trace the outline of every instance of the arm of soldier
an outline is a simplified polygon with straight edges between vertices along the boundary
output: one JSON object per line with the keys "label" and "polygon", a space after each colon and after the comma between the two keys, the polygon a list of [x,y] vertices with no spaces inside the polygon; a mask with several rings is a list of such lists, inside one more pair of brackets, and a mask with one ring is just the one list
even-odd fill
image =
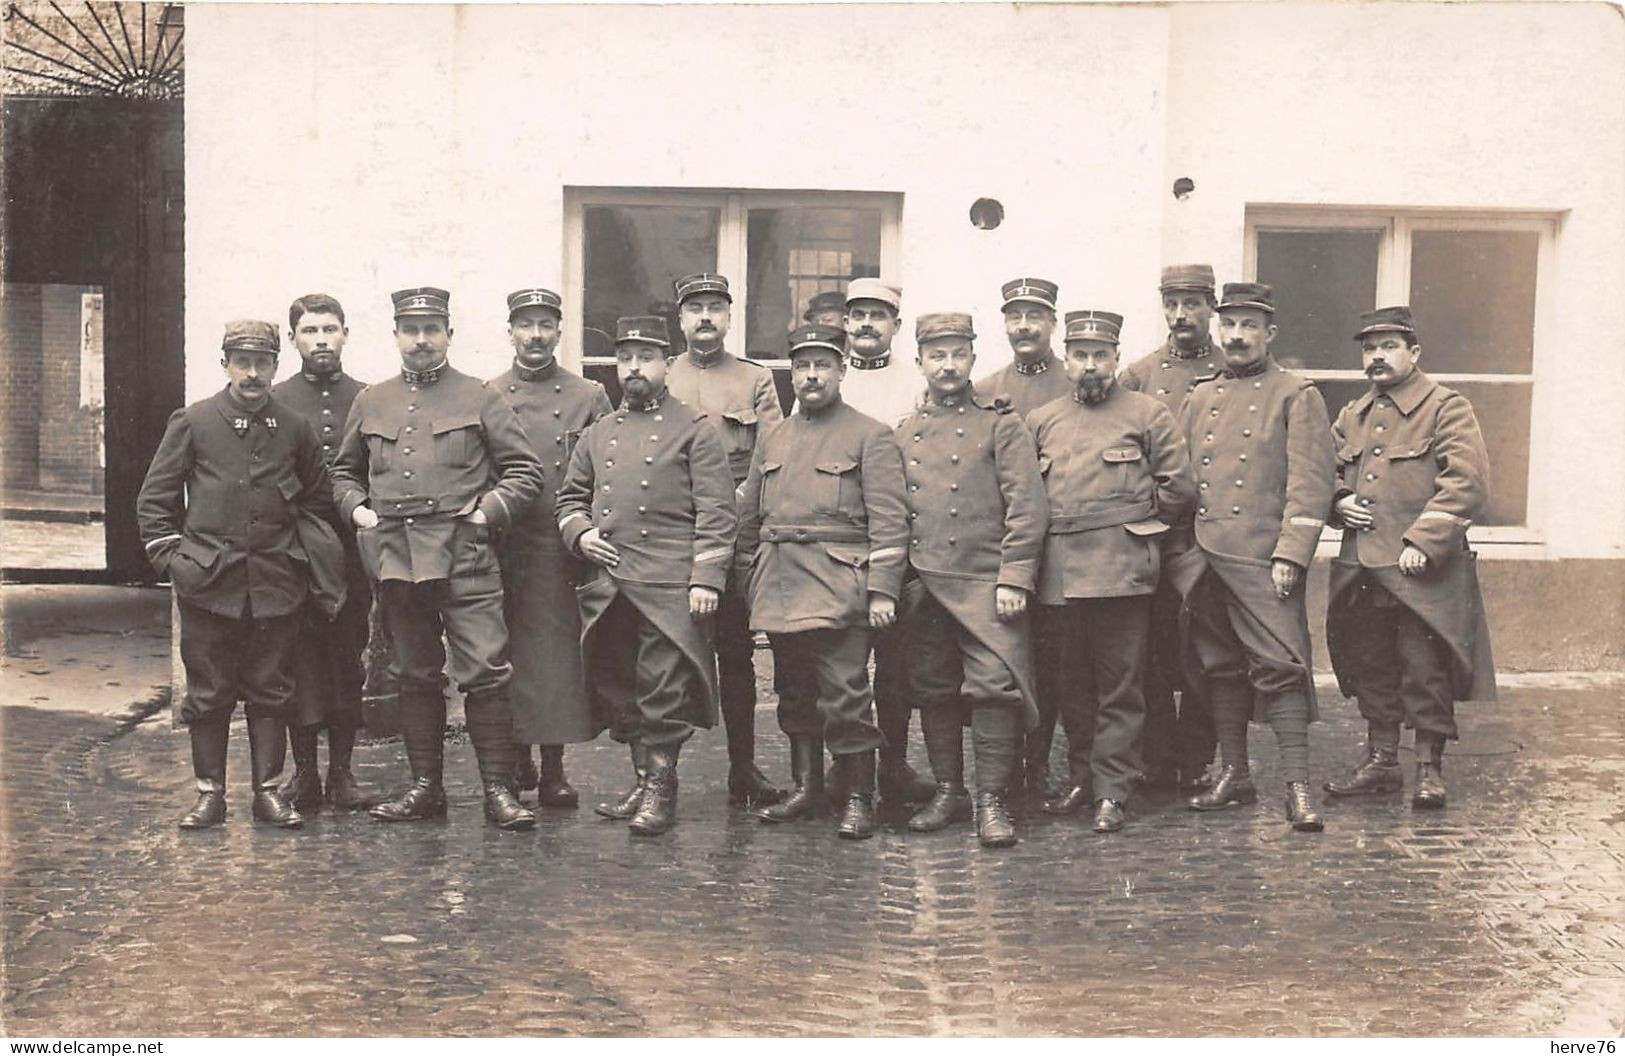
{"label": "arm of soldier", "polygon": [[1356,501],[1356,483],[1351,477],[1358,472],[1358,458],[1345,464],[1340,454],[1348,444],[1350,434],[1358,426],[1352,402],[1342,409],[1332,425],[1333,453],[1338,455],[1337,477],[1332,508],[1328,516],[1328,523],[1335,528],[1361,530],[1368,528],[1374,523],[1370,511]]}
{"label": "arm of soldier", "polygon": [[320,441],[313,425],[301,418],[299,422],[300,432],[296,446],[296,472],[302,485],[297,504],[329,523],[337,524],[337,512],[334,500],[332,481],[320,450]]}
{"label": "arm of soldier", "polygon": [[1015,415],[1002,415],[994,421],[995,468],[1004,506],[1004,534],[1001,541],[1001,558],[995,594],[997,615],[1004,620],[1014,618],[1026,610],[1028,598],[1035,588],[1038,565],[1048,525],[1049,505],[1037,459],[1035,442],[1028,428]]}
{"label": "arm of soldier", "polygon": [[602,384],[593,382],[595,390],[590,412],[586,424],[591,424],[611,412],[613,407]]}
{"label": "arm of soldier", "polygon": [[[1289,564],[1294,570],[1274,569],[1277,588],[1288,593],[1296,586],[1297,575],[1310,564],[1330,510],[1336,474],[1335,453],[1332,445],[1330,424],[1323,397],[1313,385],[1306,385],[1293,395],[1287,405],[1287,472],[1285,501],[1280,532],[1272,556],[1274,565]],[[1283,585],[1283,576],[1291,580]]]}
{"label": "arm of soldier", "polygon": [[363,404],[367,395],[364,390],[352,404],[345,426],[339,450],[330,469],[333,497],[340,519],[346,523],[365,528],[377,526],[377,513],[365,507],[368,497],[369,475],[369,462],[366,442],[360,431],[364,417]]}
{"label": "arm of soldier", "polygon": [[717,430],[702,418],[694,423],[689,448],[689,466],[695,515],[691,572],[689,577],[691,614],[697,616],[713,614],[732,563],[738,524],[733,481]]}
{"label": "arm of soldier", "polygon": [[753,394],[753,401],[758,420],[756,436],[759,441],[767,426],[782,421],[784,417],[771,370],[763,369],[756,379]]}
{"label": "arm of soldier", "polygon": [[1142,437],[1142,442],[1149,454],[1154,484],[1154,501],[1159,518],[1172,526],[1188,520],[1196,504],[1197,490],[1187,445],[1171,413],[1159,404],[1152,414]]}
{"label": "arm of soldier", "polygon": [[498,480],[479,500],[476,509],[494,528],[504,528],[540,494],[545,480],[540,462],[512,406],[495,390],[487,387],[481,413],[481,424],[488,453],[499,472]]}
{"label": "arm of soldier", "polygon": [[860,461],[861,487],[866,511],[869,540],[869,563],[867,580],[872,625],[878,627],[890,626],[895,620],[895,611],[908,558],[908,528],[905,477],[901,452],[890,430],[882,426],[872,431],[864,440]]}
{"label": "arm of soldier", "polygon": [[1127,391],[1143,391],[1144,385],[1131,363],[1122,367],[1117,376],[1117,383]]}
{"label": "arm of soldier", "polygon": [[[592,506],[596,485],[590,430],[574,448],[557,492],[555,503],[555,513],[562,540],[567,548],[600,564],[613,567],[608,553],[598,552],[597,546],[613,551],[613,547],[601,539],[592,521]],[[588,547],[595,542],[597,547]]]}
{"label": "arm of soldier", "polygon": [[170,560],[181,539],[184,525],[184,488],[194,463],[189,424],[184,407],[171,414],[164,435],[150,465],[137,497],[136,508],[139,531],[149,563],[160,572],[166,571]]}
{"label": "arm of soldier", "polygon": [[1417,518],[1403,534],[1404,543],[1421,551],[1432,565],[1442,564],[1463,547],[1467,529],[1480,516],[1487,501],[1489,468],[1486,448],[1470,402],[1458,393],[1441,402],[1436,420],[1433,454],[1438,469],[1433,495]]}
{"label": "arm of soldier", "polygon": [[737,491],[738,524],[733,559],[733,582],[738,585],[736,589],[743,593],[760,544],[759,540],[762,512],[760,504],[766,436],[759,432],[746,479]]}

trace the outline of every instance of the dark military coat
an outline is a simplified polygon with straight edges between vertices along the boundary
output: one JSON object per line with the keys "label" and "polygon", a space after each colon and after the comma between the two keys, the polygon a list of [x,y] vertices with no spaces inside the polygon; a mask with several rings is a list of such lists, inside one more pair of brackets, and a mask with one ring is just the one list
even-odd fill
{"label": "dark military coat", "polygon": [[349,411],[356,397],[366,386],[343,372],[326,376],[311,374],[302,371],[273,386],[272,393],[284,406],[296,412],[309,421],[321,442],[324,461],[330,466],[337,456]]}
{"label": "dark military coat", "polygon": [[1223,366],[1222,355],[1211,339],[1195,356],[1185,356],[1176,351],[1170,340],[1151,353],[1122,368],[1118,376],[1118,382],[1131,391],[1143,392],[1159,399],[1170,412],[1177,413],[1186,396],[1200,383],[1217,377]]}
{"label": "dark military coat", "polygon": [[305,603],[318,562],[333,574],[342,568],[342,552],[330,529],[321,542],[301,529],[300,517],[330,522],[334,516],[331,488],[315,432],[302,417],[287,410],[273,394],[257,411],[245,410],[225,390],[172,413],[137,498],[137,522],[150,562],[169,576],[180,599],[220,616],[266,618],[294,613]]}
{"label": "dark military coat", "polygon": [[[357,531],[357,542],[372,579],[423,582],[463,575],[496,573],[497,561],[488,531],[503,529],[537,497],[543,485],[543,470],[512,408],[496,389],[445,364],[410,381],[404,373],[367,388],[354,400],[339,454],[332,468],[335,502],[347,523],[356,507],[366,503],[381,518],[378,527]],[[489,529],[470,524],[465,517],[476,509],[484,511]]]}
{"label": "dark military coat", "polygon": [[1157,537],[1188,516],[1196,496],[1187,447],[1171,414],[1155,399],[1113,383],[1100,403],[1086,404],[1070,392],[1028,416],[1051,509],[1039,581],[1039,599],[1045,604],[1058,605],[1074,599],[1149,595],[1155,591],[1161,564]]}
{"label": "dark military coat", "polygon": [[[1362,532],[1345,528],[1339,556],[1333,563],[1328,608],[1328,647],[1345,692],[1355,692],[1344,673],[1343,620],[1361,577],[1372,576],[1415,613],[1448,644],[1453,658],[1451,687],[1459,700],[1494,700],[1496,691],[1488,631],[1467,532],[1488,501],[1489,469],[1486,447],[1469,400],[1417,370],[1390,390],[1374,388],[1342,408],[1332,428],[1338,463],[1337,499],[1351,494],[1374,515],[1373,527]],[[1428,556],[1428,570],[1417,576],[1400,575],[1397,564],[1402,549],[1408,543]],[[1334,509],[1331,523],[1342,528]]]}
{"label": "dark military coat", "polygon": [[1060,358],[1052,353],[1033,367],[1023,367],[1014,362],[975,383],[976,391],[986,397],[1008,400],[1015,413],[1025,420],[1031,412],[1051,401],[1070,394],[1073,388]]}
{"label": "dark military coat", "polygon": [[749,583],[751,629],[777,633],[868,626],[868,596],[871,591],[897,601],[907,561],[908,535],[902,460],[890,429],[839,400],[809,416],[803,409],[767,432],[759,443],[750,474],[742,488],[738,572]]}
{"label": "dark military coat", "polygon": [[732,477],[737,486],[747,475],[759,431],[784,419],[771,371],[753,361],[741,359],[723,350],[706,357],[692,350],[673,359],[667,377],[667,389],[674,397],[705,415],[718,432]]}
{"label": "dark military coat", "polygon": [[541,461],[545,484],[539,497],[502,532],[498,548],[504,588],[504,608],[514,672],[509,688],[515,716],[515,738],[523,744],[563,744],[590,740],[604,727],[595,719],[586,689],[580,649],[581,624],[574,588],[591,573],[591,567],[565,547],[557,525],[556,496],[571,455],[585,428],[612,409],[602,385],[566,371],[556,361],[535,371],[517,364],[489,382],[512,406]]}
{"label": "dark military coat", "polygon": [[[575,553],[581,536],[595,526],[621,557],[614,570],[596,566],[576,591],[582,622],[581,655],[591,655],[596,626],[618,596],[623,596],[676,646],[703,677],[709,693],[696,712],[682,717],[694,725],[709,727],[717,720],[716,664],[712,649],[713,621],[691,618],[687,591],[694,585],[722,591],[732,562],[737,521],[732,480],[717,432],[706,417],[666,392],[645,406],[624,405],[586,428],[574,450],[556,501],[558,524],[564,543]],[[589,691],[600,672],[585,671]]]}
{"label": "dark military coat", "polygon": [[1026,701],[1028,727],[1037,719],[1029,614],[1010,622],[998,619],[995,596],[998,585],[1034,592],[1039,559],[1048,521],[1048,507],[1032,437],[1018,415],[999,411],[973,391],[923,405],[896,427],[895,436],[903,452],[909,525],[909,563],[920,583],[964,629],[1001,659],[1014,676]]}

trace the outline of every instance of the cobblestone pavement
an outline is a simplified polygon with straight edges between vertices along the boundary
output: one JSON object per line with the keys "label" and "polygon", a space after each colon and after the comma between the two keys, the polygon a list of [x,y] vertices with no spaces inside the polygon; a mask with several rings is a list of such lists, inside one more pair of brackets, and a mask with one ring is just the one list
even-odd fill
{"label": "cobblestone pavement", "polygon": [[102,569],[106,567],[105,525],[99,521],[88,523],[69,523],[18,518],[0,518],[0,564],[7,568],[32,569]]}
{"label": "cobblestone pavement", "polygon": [[[481,824],[471,750],[455,738],[447,751],[452,807],[449,822],[387,827],[360,816],[322,814],[300,834],[256,828],[248,819],[245,735],[234,729],[229,825],[206,833],[181,834],[172,823],[190,801],[185,736],[161,719],[140,723],[14,706],[3,713],[4,1031],[13,1035],[636,1035],[640,1034],[1617,1035],[1625,1024],[1625,725],[1616,688],[1518,689],[1465,715],[1467,737],[1448,762],[1451,808],[1417,815],[1404,799],[1330,807],[1323,836],[1290,834],[1275,800],[1212,817],[1191,814],[1170,798],[1142,800],[1123,835],[1095,838],[1081,819],[1028,822],[1019,848],[984,853],[967,830],[909,836],[898,818],[868,844],[837,841],[828,820],[769,828],[726,806],[721,731],[699,735],[683,755],[680,826],[665,838],[642,841],[588,811],[547,813],[534,833],[504,834]],[[606,742],[568,752],[585,804],[621,789],[628,774],[623,750]],[[1357,716],[1340,702],[1312,733],[1317,783],[1357,750]],[[405,772],[397,743],[358,751],[363,781],[394,788]],[[765,709],[760,730],[764,766],[782,776],[787,755]],[[1261,785],[1274,788],[1271,736],[1254,727]]]}

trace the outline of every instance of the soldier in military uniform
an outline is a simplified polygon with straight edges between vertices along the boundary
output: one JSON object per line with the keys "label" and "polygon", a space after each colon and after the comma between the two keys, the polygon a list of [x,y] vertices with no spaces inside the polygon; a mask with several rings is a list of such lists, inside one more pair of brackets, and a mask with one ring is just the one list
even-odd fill
{"label": "soldier in military uniform", "polygon": [[789,351],[798,412],[762,436],[743,490],[736,575],[749,576],[752,629],[768,632],[777,668],[789,684],[805,691],[779,696],[779,723],[790,740],[796,789],[786,801],[755,811],[765,821],[788,821],[816,814],[823,798],[822,754],[825,744],[833,755],[845,805],[837,832],[845,839],[866,839],[873,835],[876,750],[886,742],[870,717],[871,696],[867,666],[871,632],[893,626],[907,554],[907,527],[901,459],[890,428],[846,405],[840,396],[846,368],[840,330],[813,325],[792,332]]}
{"label": "soldier in military uniform", "polygon": [[1115,381],[1122,316],[1105,311],[1076,311],[1065,315],[1066,370],[1075,391],[1029,415],[1051,511],[1037,589],[1061,652],[1079,657],[1078,675],[1066,684],[1060,708],[1069,746],[1070,786],[1045,805],[1050,813],[1069,814],[1092,801],[1096,833],[1119,831],[1140,773],[1140,736],[1144,720],[1143,669],[1147,657],[1151,598],[1157,584],[1160,561],[1159,536],[1188,517],[1197,495],[1186,444],[1171,413],[1156,398],[1126,390]]}
{"label": "soldier in military uniform", "polygon": [[[587,696],[580,655],[580,622],[573,589],[589,568],[563,546],[556,523],[555,499],[575,444],[586,427],[612,410],[603,386],[564,369],[555,358],[563,312],[558,293],[544,288],[527,288],[507,295],[509,337],[515,353],[511,368],[489,382],[513,408],[540,461],[545,484],[537,500],[501,535],[499,555],[513,671],[509,690],[521,760],[517,784],[521,791],[536,788],[538,806],[575,808],[580,797],[564,775],[564,744],[590,741],[601,730]],[[540,768],[531,763],[531,744],[539,745]]]}
{"label": "soldier in military uniform", "polygon": [[[1061,360],[1053,351],[1052,340],[1057,321],[1058,285],[1046,279],[1023,277],[1007,281],[1001,288],[1005,331],[1013,353],[1012,363],[976,383],[979,394],[1006,402],[1023,421],[1039,407],[1071,393],[1072,387]],[[1054,642],[1050,625],[1039,610],[1033,617],[1038,695],[1038,724],[1026,737],[1024,756],[1011,791],[1018,795],[1025,789],[1029,805],[1040,806],[1051,793],[1050,762],[1063,688],[1078,676],[1068,665],[1077,659]]]}
{"label": "soldier in military uniform", "polygon": [[933,832],[974,814],[964,780],[963,726],[971,726],[975,767],[974,823],[982,846],[1005,847],[1018,839],[1004,798],[1022,752],[1023,734],[1038,722],[1028,608],[1048,521],[1048,506],[1031,435],[1020,417],[981,398],[971,385],[975,336],[970,314],[937,312],[916,319],[917,362],[927,381],[927,400],[894,431],[904,459],[910,525],[909,578],[904,587],[899,635],[910,700],[917,704],[937,791],[931,802],[908,821],[910,831]]}
{"label": "soldier in military uniform", "polygon": [[[1143,739],[1148,782],[1155,786],[1176,786],[1190,795],[1212,783],[1208,770],[1216,747],[1211,711],[1201,693],[1201,680],[1183,678],[1184,654],[1179,623],[1180,597],[1165,575],[1152,599],[1152,659],[1145,669],[1146,720]],[[1216,284],[1212,267],[1205,264],[1167,266],[1162,269],[1160,290],[1168,337],[1159,348],[1122,368],[1117,381],[1126,389],[1153,395],[1175,414],[1192,388],[1218,375],[1222,360],[1209,331],[1216,304]],[[1165,572],[1174,556],[1195,547],[1190,523],[1177,525],[1160,537]],[[1180,692],[1177,711],[1173,694]]]}
{"label": "soldier in military uniform", "polygon": [[[370,808],[375,798],[363,792],[352,774],[351,763],[356,735],[362,721],[362,692],[365,680],[363,655],[367,645],[372,597],[370,584],[355,546],[353,529],[335,520],[335,528],[344,545],[347,600],[335,619],[330,622],[310,604],[294,656],[295,699],[287,717],[295,772],[281,791],[296,809],[309,813],[320,808],[325,797],[318,761],[319,734],[325,728],[328,736],[329,756],[325,800],[336,808],[350,810]],[[272,394],[283,406],[306,419],[317,432],[326,465],[336,457],[350,405],[364,386],[343,371],[342,355],[348,332],[342,305],[328,294],[314,293],[296,299],[289,309],[289,337],[302,359],[299,372],[274,386]]]}
{"label": "soldier in military uniform", "polygon": [[1334,797],[1398,792],[1404,787],[1397,756],[1401,723],[1415,729],[1417,773],[1412,802],[1415,808],[1442,808],[1447,800],[1441,765],[1445,742],[1458,738],[1454,700],[1495,700],[1496,691],[1488,631],[1467,532],[1487,503],[1489,469],[1486,448],[1472,408],[1466,397],[1435,382],[1416,367],[1421,350],[1410,308],[1398,305],[1363,313],[1357,338],[1372,389],[1343,408],[1332,428],[1339,468],[1332,524],[1344,529],[1340,553],[1332,566],[1328,616],[1328,647],[1344,693],[1355,696],[1369,727],[1366,754],[1351,775],[1324,786]]}
{"label": "soldier in military uniform", "polygon": [[221,360],[229,382],[222,392],[173,413],[137,498],[138,523],[149,561],[172,581],[179,606],[181,659],[187,675],[187,694],[179,716],[189,730],[198,800],[178,822],[184,830],[223,824],[227,812],[224,783],[230,718],[239,698],[246,702],[255,819],[286,828],[300,828],[303,818],[278,789],[287,748],[285,718],[295,696],[289,673],[307,599],[325,571],[334,589],[322,596],[329,620],[343,603],[342,550],[330,523],[334,508],[320,444],[311,425],[270,393],[280,348],[275,324],[240,320],[226,325]]}
{"label": "soldier in military uniform", "polygon": [[396,341],[403,365],[399,375],[367,388],[355,400],[332,472],[338,509],[357,529],[357,541],[394,647],[392,667],[399,686],[402,734],[414,782],[404,793],[373,808],[372,815],[382,821],[421,820],[446,813],[442,768],[446,706],[441,679],[450,645],[449,675],[464,692],[467,725],[478,762],[487,820],[507,830],[533,827],[535,815],[520,803],[513,787],[515,750],[508,684],[511,675],[500,572],[491,533],[509,526],[543,488],[544,474],[514,411],[497,390],[449,365],[449,293],[435,288],[414,288],[393,293]]}
{"label": "soldier in military uniform", "polygon": [[804,322],[842,328],[845,311],[845,295],[839,290],[820,291],[811,297],[802,317]]}
{"label": "soldier in military uniform", "polygon": [[713,624],[730,567],[737,525],[732,478],[718,433],[704,415],[668,392],[666,355],[670,345],[664,318],[653,316],[618,319],[615,349],[623,400],[620,409],[587,427],[574,451],[557,499],[558,524],[566,546],[601,568],[576,589],[583,626],[581,648],[589,691],[614,739],[630,745],[638,782],[619,802],[597,807],[604,816],[630,819],[630,831],[639,836],[659,836],[675,824],[679,749],[697,727],[711,728],[717,717],[717,692]]}
{"label": "soldier in military uniform", "polygon": [[[726,277],[702,273],[684,277],[675,286],[679,317],[688,351],[673,360],[665,383],[673,397],[706,416],[720,439],[735,487],[744,481],[760,431],[784,419],[770,370],[752,361],[737,358],[723,347],[731,322],[731,295]],[[765,804],[784,799],[784,791],[771,785],[755,765],[755,704],[754,639],[748,627],[747,605],[741,584],[730,584],[723,594],[714,626],[723,720],[727,736],[730,765],[728,787],[731,801],[743,804]]]}
{"label": "soldier in military uniform", "polygon": [[1267,350],[1275,335],[1273,289],[1258,283],[1226,283],[1218,308],[1223,368],[1218,378],[1197,385],[1183,405],[1179,421],[1189,441],[1199,491],[1194,532],[1198,548],[1171,559],[1170,578],[1190,608],[1190,641],[1205,676],[1224,764],[1211,787],[1188,800],[1191,809],[1209,811],[1258,800],[1246,752],[1248,719],[1269,723],[1274,729],[1287,788],[1286,815],[1297,831],[1320,831],[1324,824],[1311,803],[1308,781],[1308,726],[1317,716],[1303,579],[1330,510],[1336,465],[1324,400],[1311,382],[1276,365]]}

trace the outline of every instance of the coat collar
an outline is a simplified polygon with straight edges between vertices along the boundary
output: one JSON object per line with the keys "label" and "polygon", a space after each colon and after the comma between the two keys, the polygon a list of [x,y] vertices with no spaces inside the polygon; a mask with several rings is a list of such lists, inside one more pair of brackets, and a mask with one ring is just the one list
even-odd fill
{"label": "coat collar", "polygon": [[622,412],[633,411],[641,413],[653,413],[659,410],[667,397],[669,390],[663,387],[660,391],[646,400],[640,401],[635,401],[623,394],[621,408]]}
{"label": "coat collar", "polygon": [[443,359],[437,364],[422,371],[414,371],[403,367],[400,373],[403,380],[412,384],[430,384],[439,380],[445,373],[449,365],[448,359]]}
{"label": "coat collar", "polygon": [[1362,415],[1366,413],[1379,395],[1386,395],[1391,399],[1402,414],[1408,417],[1423,403],[1439,384],[1420,370],[1416,369],[1399,385],[1386,389],[1380,389],[1374,385],[1356,401],[1356,412]]}
{"label": "coat collar", "polygon": [[513,370],[516,377],[527,382],[535,382],[544,381],[552,377],[558,372],[559,366],[557,358],[552,359],[547,365],[539,368],[531,368],[523,365],[516,356],[513,362]]}
{"label": "coat collar", "polygon": [[1050,350],[1045,357],[1035,362],[1030,363],[1024,362],[1018,358],[1012,361],[1012,368],[1016,374],[1024,376],[1034,376],[1046,373],[1052,369],[1060,367],[1060,359]]}
{"label": "coat collar", "polygon": [[1210,336],[1204,345],[1194,353],[1186,353],[1180,350],[1170,337],[1156,352],[1164,359],[1174,359],[1188,361],[1207,361],[1216,363],[1219,358],[1217,347]]}
{"label": "coat collar", "polygon": [[222,418],[238,437],[246,436],[252,424],[257,421],[273,436],[278,429],[277,408],[270,396],[257,409],[249,410],[232,397],[228,388],[222,390],[216,398],[216,407]]}

